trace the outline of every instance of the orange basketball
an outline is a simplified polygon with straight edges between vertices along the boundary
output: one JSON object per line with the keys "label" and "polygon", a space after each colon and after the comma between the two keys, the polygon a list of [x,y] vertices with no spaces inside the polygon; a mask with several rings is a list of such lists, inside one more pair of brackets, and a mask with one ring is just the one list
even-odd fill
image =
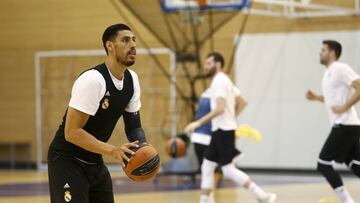
{"label": "orange basketball", "polygon": [[186,145],[184,141],[182,139],[178,138],[172,138],[167,142],[166,147],[166,151],[169,156],[175,158],[184,156],[186,153]]}
{"label": "orange basketball", "polygon": [[142,142],[138,148],[131,148],[131,150],[135,152],[135,154],[131,156],[129,162],[125,162],[125,168],[123,168],[127,176],[132,180],[142,182],[140,181],[145,181],[151,178],[157,174],[159,170],[160,163],[160,159],[156,150],[153,146],[150,145]]}

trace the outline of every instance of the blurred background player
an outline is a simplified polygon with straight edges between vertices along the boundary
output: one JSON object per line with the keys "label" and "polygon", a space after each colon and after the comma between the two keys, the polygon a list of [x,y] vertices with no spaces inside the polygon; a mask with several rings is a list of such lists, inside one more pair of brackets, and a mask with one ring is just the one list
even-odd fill
{"label": "blurred background player", "polygon": [[244,99],[234,91],[234,84],[227,75],[223,72],[224,60],[223,56],[217,52],[208,53],[204,67],[205,74],[212,76],[212,81],[210,86],[211,92],[210,101],[211,111],[199,119],[192,122],[185,127],[184,131],[188,133],[193,131],[197,128],[211,121],[212,123],[212,137],[209,145],[205,153],[204,160],[201,167],[201,192],[200,203],[208,203],[215,202],[214,199],[209,196],[214,184],[214,176],[213,176],[215,169],[218,165],[220,166],[224,176],[232,180],[238,185],[248,189],[253,193],[260,203],[274,203],[277,195],[264,192],[261,188],[251,181],[250,177],[242,171],[236,168],[234,161],[241,153],[235,147],[235,131],[237,128],[237,117],[245,107],[246,103]]}
{"label": "blurred background player", "polygon": [[320,63],[324,65],[326,69],[322,81],[322,89],[323,95],[319,95],[310,90],[306,91],[306,98],[311,101],[315,101],[324,102],[332,129],[320,153],[317,168],[327,180],[336,193],[339,200],[343,203],[355,203],[347,190],[344,186],[341,178],[338,173],[334,170],[333,165],[334,161],[340,163],[345,163],[356,175],[360,177],[360,146],[359,142],[360,132],[360,121],[353,105],[357,103],[360,99],[360,76],[347,64],[337,61],[341,55],[342,47],[339,42],[332,40],[324,40],[320,54]]}
{"label": "blurred background player", "polygon": [[[191,141],[194,145],[194,148],[196,156],[198,161],[199,167],[198,171],[201,172],[201,167],[204,157],[205,152],[211,140],[211,120],[203,125],[195,129],[191,134]],[[211,92],[210,88],[207,88],[201,95],[199,100],[197,112],[196,113],[195,120],[197,120],[209,113],[211,111],[210,102],[211,97],[210,99]],[[221,180],[222,176],[221,168],[217,167],[215,170],[215,179],[214,190],[218,184]]]}

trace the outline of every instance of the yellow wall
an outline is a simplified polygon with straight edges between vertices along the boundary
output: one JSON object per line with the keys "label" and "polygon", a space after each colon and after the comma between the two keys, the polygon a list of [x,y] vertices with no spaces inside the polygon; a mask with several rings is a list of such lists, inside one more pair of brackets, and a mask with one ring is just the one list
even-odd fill
{"label": "yellow wall", "polygon": [[[101,35],[106,26],[123,20],[110,1],[98,0],[61,0],[34,0],[28,1],[0,0],[0,7],[0,66],[1,70],[0,79],[0,141],[28,141],[32,143],[32,160],[35,160],[35,110],[34,53],[38,51],[72,49],[101,49]],[[311,31],[360,29],[360,17],[345,17],[292,20],[258,16],[251,16],[244,33],[294,32],[306,32]],[[215,48],[225,55],[227,61],[233,47],[233,39],[243,19],[243,15],[239,15],[217,32],[215,36]],[[125,11],[125,13],[142,36],[151,47],[162,47],[155,39],[132,15]],[[208,43],[201,52],[205,54],[208,50]],[[180,127],[189,120],[181,120]],[[143,47],[140,42],[139,47]]]}

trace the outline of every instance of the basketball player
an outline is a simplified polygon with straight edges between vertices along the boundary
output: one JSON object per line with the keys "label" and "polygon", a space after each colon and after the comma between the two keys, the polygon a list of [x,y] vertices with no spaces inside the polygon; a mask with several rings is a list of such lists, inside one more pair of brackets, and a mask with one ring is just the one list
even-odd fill
{"label": "basketball player", "polygon": [[[201,173],[201,167],[204,157],[205,152],[211,140],[211,121],[195,129],[191,134],[191,141],[194,145],[194,148],[197,159],[199,164],[199,169],[198,169]],[[210,102],[211,91],[209,87],[202,93],[200,97],[196,114],[195,119],[199,119],[207,114],[211,111]],[[222,177],[221,167],[217,167],[215,170],[215,181],[214,189],[218,184]]]}
{"label": "basketball player", "polygon": [[359,101],[360,97],[360,77],[349,65],[337,61],[340,57],[342,48],[339,42],[331,40],[324,40],[320,54],[320,63],[324,65],[326,69],[322,81],[322,91],[323,95],[319,95],[310,90],[306,91],[306,98],[311,101],[316,101],[323,102],[326,108],[332,129],[320,153],[317,168],[325,177],[336,193],[339,200],[343,203],[354,203],[354,201],[344,186],[341,178],[338,173],[334,170],[333,165],[334,161],[341,163],[345,163],[356,175],[360,177],[360,146],[359,142],[360,132],[360,121],[353,105]]}
{"label": "basketball player", "polygon": [[[73,86],[70,101],[62,122],[49,148],[48,155],[48,169],[51,203],[65,202],[88,203],[113,203],[114,201],[111,177],[108,170],[103,161],[102,155],[110,156],[116,159],[124,166],[124,160],[129,160],[125,153],[133,154],[129,147],[138,147],[139,143],[146,141],[144,132],[141,126],[139,110],[141,105],[140,100],[140,88],[137,74],[127,68],[135,63],[136,53],[136,39],[130,28],[124,24],[116,24],[108,27],[104,32],[102,38],[103,45],[107,54],[105,62],[87,70],[78,77]],[[117,121],[123,115],[126,135],[130,143],[126,143],[120,146],[116,146],[106,143],[110,137]]]}
{"label": "basketball player", "polygon": [[214,184],[214,178],[213,174],[216,167],[220,165],[224,176],[232,180],[240,186],[247,188],[253,193],[260,203],[273,203],[277,196],[274,194],[264,192],[260,187],[250,180],[249,176],[235,166],[235,159],[241,154],[235,147],[235,138],[234,134],[237,127],[237,121],[236,117],[240,114],[247,104],[234,90],[234,85],[227,75],[223,72],[224,60],[222,55],[216,52],[208,54],[204,67],[205,74],[210,74],[213,78],[210,86],[211,92],[211,98],[210,102],[211,106],[211,111],[204,116],[192,122],[185,127],[184,131],[188,133],[201,126],[211,121],[212,123],[212,138],[208,147],[205,153],[204,159],[201,168],[201,187],[202,193],[200,199],[200,203],[209,203],[215,201],[209,195]]}

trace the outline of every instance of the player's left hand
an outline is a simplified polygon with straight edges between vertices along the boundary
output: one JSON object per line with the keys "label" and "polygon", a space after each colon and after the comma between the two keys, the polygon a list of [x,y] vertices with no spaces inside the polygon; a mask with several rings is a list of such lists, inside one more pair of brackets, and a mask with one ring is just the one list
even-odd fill
{"label": "player's left hand", "polygon": [[200,123],[197,121],[193,121],[195,122],[192,122],[189,124],[184,128],[184,132],[189,134],[190,133],[196,129],[196,128],[200,127]]}
{"label": "player's left hand", "polygon": [[338,106],[335,106],[331,107],[332,111],[337,114],[340,114],[345,112],[349,109],[345,106],[347,105],[342,105]]}

